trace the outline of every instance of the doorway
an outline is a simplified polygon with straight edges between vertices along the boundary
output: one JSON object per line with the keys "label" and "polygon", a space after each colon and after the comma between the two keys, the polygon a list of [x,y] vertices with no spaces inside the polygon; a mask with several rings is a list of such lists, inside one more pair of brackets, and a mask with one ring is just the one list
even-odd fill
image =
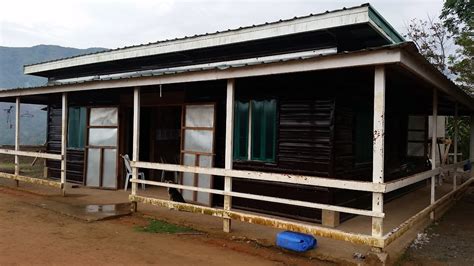
{"label": "doorway", "polygon": [[[140,126],[140,160],[144,161],[205,167],[214,167],[215,119],[215,103],[210,103],[196,104],[172,105],[163,106],[147,107],[141,107]],[[141,169],[145,174],[145,179],[162,182],[168,180],[188,186],[207,188],[213,188],[213,176],[202,174],[166,172],[154,170]],[[208,193],[185,190],[181,190],[183,197],[186,201],[208,206],[212,206],[212,195]],[[127,138],[125,152],[131,153],[132,148],[132,130],[126,130]],[[133,117],[129,115],[126,119],[126,124],[132,124]]]}
{"label": "doorway", "polygon": [[90,187],[112,189],[117,189],[118,184],[117,180],[118,164],[118,108],[114,107],[103,107],[99,108],[89,108],[88,113],[86,157],[86,171],[85,186]]}
{"label": "doorway", "polygon": [[[182,105],[169,105],[165,106],[141,107],[140,122],[140,150],[139,159],[143,161],[164,163],[173,164],[180,164],[181,138],[181,129]],[[144,172],[147,180],[158,181],[171,180],[178,183],[175,173],[170,172],[163,172],[158,170],[142,169],[140,171]],[[122,152],[132,158],[132,153],[133,127],[129,126],[124,128],[126,136],[125,146]],[[133,109],[126,109],[126,117],[125,124],[129,125],[133,125]]]}
{"label": "doorway", "polygon": [[[180,164],[181,138],[181,128],[182,106],[160,106],[152,109],[151,112],[150,123],[151,127],[149,156],[151,161],[168,164]],[[150,178],[153,180],[157,180],[161,181],[170,180],[174,182],[178,182],[176,174],[172,172],[154,171],[150,171]]]}

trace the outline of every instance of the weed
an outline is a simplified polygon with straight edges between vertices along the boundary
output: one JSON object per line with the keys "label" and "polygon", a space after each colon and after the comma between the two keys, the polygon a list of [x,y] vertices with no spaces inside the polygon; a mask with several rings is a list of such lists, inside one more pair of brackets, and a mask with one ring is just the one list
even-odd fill
{"label": "weed", "polygon": [[191,228],[172,224],[159,220],[150,219],[148,225],[144,227],[140,226],[135,227],[135,230],[139,232],[156,233],[166,233],[170,234],[183,233],[196,231]]}

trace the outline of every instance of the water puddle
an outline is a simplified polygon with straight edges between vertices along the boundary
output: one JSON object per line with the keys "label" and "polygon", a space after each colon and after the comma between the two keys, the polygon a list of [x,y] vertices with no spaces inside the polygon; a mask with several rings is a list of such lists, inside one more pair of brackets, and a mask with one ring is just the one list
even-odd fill
{"label": "water puddle", "polygon": [[89,222],[116,218],[127,215],[131,214],[131,203],[104,204],[98,204],[76,205],[71,205],[66,203],[56,202],[44,202],[38,205],[43,208],[68,216],[87,221]]}
{"label": "water puddle", "polygon": [[118,204],[97,205],[86,205],[84,211],[87,213],[102,213],[117,214],[125,212],[130,212],[131,206],[129,203],[120,203]]}

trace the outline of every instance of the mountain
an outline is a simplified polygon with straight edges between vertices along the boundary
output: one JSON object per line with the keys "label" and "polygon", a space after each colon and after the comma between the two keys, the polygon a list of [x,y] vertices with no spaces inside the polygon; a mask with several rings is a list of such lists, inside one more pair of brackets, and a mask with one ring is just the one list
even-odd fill
{"label": "mountain", "polygon": [[[45,145],[47,128],[47,111],[42,110],[45,106],[25,104],[21,104],[20,123],[20,145]],[[15,118],[16,116],[15,103],[0,103],[0,145],[14,145],[15,129]]]}
{"label": "mountain", "polygon": [[[27,87],[43,85],[48,81],[44,78],[25,75],[23,73],[23,65],[37,63],[56,59],[107,50],[104,48],[96,48],[80,49],[64,47],[53,45],[38,45],[31,47],[6,47],[0,46],[0,88],[6,88]],[[43,110],[44,106],[24,104],[21,105],[20,124],[21,131],[20,138],[21,145],[41,145],[45,143],[46,139],[46,125],[47,113]],[[0,102],[0,145],[14,145],[15,119],[15,103],[4,103]]]}
{"label": "mountain", "polygon": [[23,66],[27,64],[32,64],[56,59],[107,50],[104,48],[96,48],[80,49],[64,47],[52,45],[39,45],[31,47],[6,47],[0,46],[0,88],[7,88],[33,86],[43,85],[46,81],[45,78],[23,75]]}

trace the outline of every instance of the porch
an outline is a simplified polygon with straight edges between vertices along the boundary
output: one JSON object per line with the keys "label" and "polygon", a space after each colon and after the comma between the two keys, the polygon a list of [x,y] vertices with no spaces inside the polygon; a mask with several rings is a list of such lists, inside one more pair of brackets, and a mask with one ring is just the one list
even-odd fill
{"label": "porch", "polygon": [[[107,169],[118,177],[111,188],[119,188],[124,181],[118,156],[122,152],[132,155],[133,179],[130,200],[135,206],[144,203],[215,216],[223,219],[225,232],[231,231],[231,220],[235,220],[303,232],[369,246],[379,249],[388,248],[393,241],[431,213],[434,220],[434,211],[451,200],[472,182],[473,178],[458,182],[458,169],[467,163],[456,158],[452,165],[440,167],[437,163],[436,117],[440,114],[451,115],[471,115],[471,101],[465,98],[446,80],[426,70],[425,65],[411,58],[410,52],[399,47],[382,50],[357,52],[339,55],[286,62],[277,62],[241,68],[178,72],[120,80],[108,79],[83,83],[74,83],[17,92],[4,91],[4,100],[16,101],[16,110],[21,110],[20,102],[41,103],[55,106],[55,112],[60,119],[50,125],[62,133],[56,135],[56,152],[36,153],[21,151],[18,135],[21,126],[17,123],[16,150],[0,150],[4,154],[35,157],[58,161],[56,169],[60,182],[22,177],[17,162],[14,174],[0,174],[3,178],[40,183],[60,187],[63,193],[70,190],[65,185],[70,176],[67,126],[69,106],[88,107],[87,141],[91,141],[90,132],[97,127],[115,130],[112,145],[88,143],[87,149],[100,150],[101,166],[96,168],[99,187],[105,183],[104,150],[113,150],[117,163],[107,165]],[[180,165],[167,158],[164,163],[151,149],[155,144],[142,144],[148,139],[167,135],[150,133],[142,139],[146,126],[144,112],[148,108],[161,108],[174,105],[183,107],[210,104],[214,106],[209,125],[189,126],[183,110],[180,123],[181,137],[192,131],[212,131],[216,134],[205,140],[216,139],[215,145],[206,146],[205,150],[186,149],[186,143],[181,140]],[[301,113],[309,113],[309,118],[301,117],[287,124],[299,125],[309,123],[309,133],[297,127],[285,128],[280,118],[279,135],[288,139],[278,143],[279,152],[287,151],[286,155],[272,153],[275,149],[263,149],[270,154],[255,164],[251,159],[258,158],[247,141],[242,154],[234,152],[235,144],[246,135],[235,137],[234,129],[238,122],[235,106],[260,104],[252,96],[263,97],[269,93],[270,97],[288,101],[279,106],[280,114],[284,107],[293,115],[303,105],[306,109]],[[409,191],[423,185],[425,180],[431,180],[429,190],[429,205],[416,210],[416,215],[407,215],[386,225],[390,208],[383,209],[390,192],[404,189]],[[139,191],[140,184],[190,191],[193,204],[176,202],[161,198],[151,190]],[[369,114],[372,119],[362,124],[361,142],[368,144],[359,154],[364,161],[356,161],[352,140],[355,127],[349,126],[356,113],[349,110],[354,110]],[[217,184],[203,186],[182,182],[175,184],[152,179],[161,176],[151,171],[181,172],[192,180],[214,177]],[[284,219],[279,207],[284,206],[289,209],[309,211],[313,223]],[[92,123],[92,112],[101,113],[105,108],[116,108],[112,119],[100,127]],[[445,194],[445,185],[436,186],[435,178],[449,170],[455,173],[451,192]],[[326,219],[333,221],[333,227],[338,227],[340,214],[359,215],[367,218],[356,217],[335,229],[315,224]],[[275,207],[276,216],[249,213],[252,204]],[[287,188],[268,194],[265,185],[256,193],[249,184],[256,183]],[[426,144],[428,130],[427,115],[434,117],[430,149]],[[217,204],[208,204],[198,201],[199,195],[206,196],[215,194]],[[368,199],[362,205],[347,203],[344,197]],[[410,116],[422,117],[423,122],[410,129]],[[138,171],[149,170],[148,180],[138,180]],[[419,132],[418,139],[405,139],[407,131]],[[213,159],[212,164],[201,164],[197,155]],[[415,151],[408,149],[408,140],[418,141]],[[313,142],[306,146],[298,146],[307,135]],[[424,157],[431,149],[431,165],[427,165]],[[242,199],[253,202],[242,208],[237,201]],[[183,163],[186,155],[192,156],[194,164]],[[320,121],[327,129],[320,140]],[[290,189],[305,190],[306,194],[288,193]],[[324,85],[322,90],[309,88],[308,84]],[[235,161],[236,156],[246,157],[250,162]],[[250,124],[244,132],[253,139]],[[335,194],[331,200],[315,198]],[[278,166],[273,161],[265,162],[267,158],[278,158]],[[288,86],[296,81],[301,90]],[[400,170],[406,162],[413,165],[404,170]],[[83,168],[82,176],[87,175],[89,168]],[[407,161],[408,157],[421,157],[416,160]],[[252,119],[248,117],[244,122],[251,123]],[[331,130],[340,127],[338,134]],[[238,189],[239,182],[245,186]]]}

